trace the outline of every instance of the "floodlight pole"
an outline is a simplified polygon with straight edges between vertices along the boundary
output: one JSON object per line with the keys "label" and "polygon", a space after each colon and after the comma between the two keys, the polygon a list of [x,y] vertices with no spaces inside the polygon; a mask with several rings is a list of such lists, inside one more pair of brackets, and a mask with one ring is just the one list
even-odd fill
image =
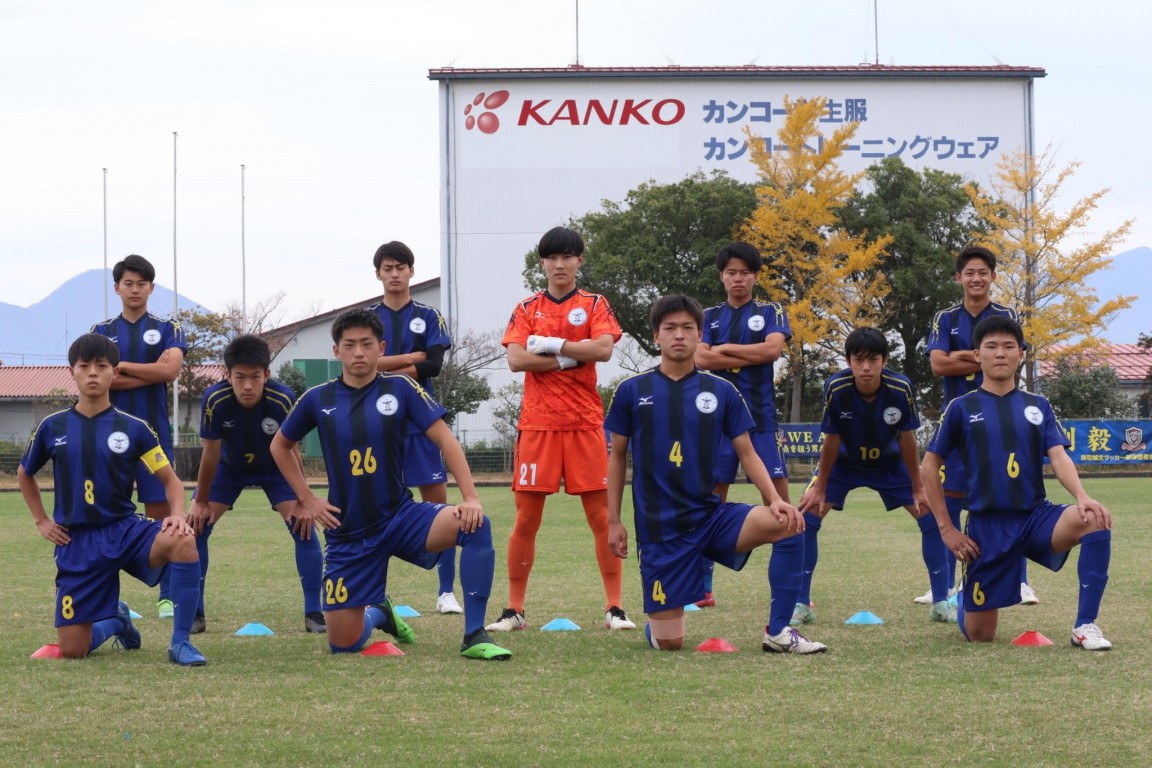
{"label": "floodlight pole", "polygon": [[246,248],[245,225],[245,164],[240,164],[241,176],[241,255],[242,277],[242,304],[241,333],[248,333],[248,327],[246,303]]}
{"label": "floodlight pole", "polygon": [[[177,143],[178,133],[174,131],[173,136],[173,243],[172,247],[173,253],[173,321],[177,320],[179,306],[177,256]],[[179,425],[180,421],[179,402],[179,375],[173,386],[173,404],[172,443],[174,448],[179,445]]]}
{"label": "floodlight pole", "polygon": [[107,272],[108,268],[107,229],[107,168],[102,168],[103,174],[103,273],[101,276],[101,281],[103,301],[103,317],[108,318]]}

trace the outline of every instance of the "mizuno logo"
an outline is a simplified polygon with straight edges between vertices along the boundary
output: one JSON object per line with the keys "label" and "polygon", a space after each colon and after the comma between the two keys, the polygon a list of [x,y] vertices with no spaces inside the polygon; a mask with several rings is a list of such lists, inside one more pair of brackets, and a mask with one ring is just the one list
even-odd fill
{"label": "mizuno logo", "polygon": [[976,423],[983,422],[984,418],[982,413],[971,414],[969,419],[970,423]]}
{"label": "mizuno logo", "polygon": [[853,413],[849,411],[842,411],[839,418],[849,420],[853,418]]}
{"label": "mizuno logo", "polygon": [[54,446],[62,446],[66,445],[67,439],[67,435],[55,438]]}
{"label": "mizuno logo", "polygon": [[653,396],[642,396],[639,400],[638,405],[652,405]]}
{"label": "mizuno logo", "polygon": [[227,428],[231,428],[235,426],[235,422],[231,420],[222,423],[222,427]]}
{"label": "mizuno logo", "polygon": [[330,408],[321,408],[322,412],[326,415],[329,415],[336,410],[337,410],[338,407],[334,407]]}

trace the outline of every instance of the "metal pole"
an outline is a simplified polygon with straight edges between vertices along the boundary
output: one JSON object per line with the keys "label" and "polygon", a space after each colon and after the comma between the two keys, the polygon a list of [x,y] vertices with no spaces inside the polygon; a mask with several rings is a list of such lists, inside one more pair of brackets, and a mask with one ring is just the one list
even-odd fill
{"label": "metal pole", "polygon": [[[173,136],[173,268],[173,319],[176,319],[179,307],[177,256],[177,141],[178,133],[174,131]],[[179,425],[180,421],[179,402],[179,377],[173,386],[173,408],[172,435],[174,448],[179,445]]]}
{"label": "metal pole", "polygon": [[880,61],[878,43],[878,0],[873,0],[874,20],[874,42],[875,64],[879,65]]}
{"label": "metal pole", "polygon": [[580,67],[580,51],[579,28],[579,0],[575,0],[575,39],[576,49],[575,64]]}
{"label": "metal pole", "polygon": [[103,299],[103,317],[109,318],[108,309],[107,277],[108,265],[107,232],[107,168],[102,168],[103,174],[103,272],[101,280]]}
{"label": "metal pole", "polygon": [[248,328],[246,302],[246,249],[245,226],[245,165],[241,163],[241,252],[242,278],[242,308],[241,329],[242,333],[248,333]]}

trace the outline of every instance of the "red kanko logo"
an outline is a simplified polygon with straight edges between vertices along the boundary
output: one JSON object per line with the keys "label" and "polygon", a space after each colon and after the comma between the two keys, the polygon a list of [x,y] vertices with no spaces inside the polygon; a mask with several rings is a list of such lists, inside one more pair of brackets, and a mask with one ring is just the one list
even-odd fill
{"label": "red kanko logo", "polygon": [[[667,126],[679,123],[686,114],[685,104],[677,99],[646,99],[581,100],[525,99],[521,104],[516,124],[521,127],[529,125],[550,126],[558,124],[573,126],[604,125],[609,126],[655,125]],[[489,93],[479,92],[464,109],[466,131],[475,129],[487,134],[495,133],[501,125],[496,111],[508,101],[510,94],[506,89]]]}
{"label": "red kanko logo", "polygon": [[[500,124],[499,119],[494,111],[503,105],[508,100],[510,93],[506,90],[499,90],[487,95],[482,92],[477,94],[472,101],[464,108],[466,130],[477,129],[483,133],[490,134],[495,133],[499,128]],[[473,110],[479,112],[478,116],[472,114]]]}

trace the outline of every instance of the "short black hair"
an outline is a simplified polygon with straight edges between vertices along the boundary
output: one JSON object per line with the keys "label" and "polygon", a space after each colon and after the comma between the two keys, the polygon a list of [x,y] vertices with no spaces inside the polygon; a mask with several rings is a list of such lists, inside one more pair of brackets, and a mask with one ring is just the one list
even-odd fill
{"label": "short black hair", "polygon": [[73,367],[80,362],[89,362],[105,360],[114,367],[118,365],[120,361],[118,347],[109,337],[94,333],[85,333],[77,338],[70,346],[68,352],[68,361],[69,367]]}
{"label": "short black hair", "polygon": [[760,252],[749,243],[736,241],[725,246],[717,253],[716,264],[718,270],[723,271],[730,260],[736,259],[745,263],[750,271],[757,273],[762,269],[763,261]]}
{"label": "short black hair", "polygon": [[124,272],[129,271],[139,274],[142,278],[148,282],[154,282],[155,276],[155,268],[148,260],[141,256],[134,254],[130,254],[114,265],[113,272],[114,284],[118,284],[122,279]]}
{"label": "short black hair", "polygon": [[650,314],[650,321],[653,333],[657,332],[664,319],[671,314],[683,311],[691,315],[696,322],[698,328],[702,329],[704,316],[702,307],[696,300],[686,295],[677,294],[662,297],[653,304]]}
{"label": "short black hair", "polygon": [[392,260],[411,267],[414,265],[414,256],[410,248],[405,244],[399,241],[391,241],[380,246],[376,251],[373,258],[374,269],[379,270],[382,261],[386,259]]}
{"label": "short black hair", "polygon": [[1023,333],[1021,325],[1015,320],[1004,315],[991,315],[978,322],[973,331],[973,343],[975,348],[979,348],[983,339],[987,336],[995,334],[1000,335],[1012,335],[1021,347],[1025,346]]}
{"label": "short black hair", "polygon": [[254,334],[244,334],[234,338],[228,343],[223,352],[223,358],[226,369],[230,372],[236,365],[245,365],[256,366],[262,369],[268,369],[271,362],[271,355],[270,348],[266,340]]}
{"label": "short black hair", "polygon": [[887,339],[882,332],[875,328],[869,327],[861,327],[853,330],[848,336],[845,343],[845,358],[850,360],[851,356],[869,356],[879,354],[886,359],[890,357],[890,347]]}
{"label": "short black hair", "polygon": [[332,337],[334,343],[339,344],[342,335],[345,330],[358,327],[369,328],[378,341],[383,341],[384,330],[380,319],[376,314],[366,309],[359,308],[346,311],[337,317],[332,327]]}
{"label": "short black hair", "polygon": [[956,259],[956,273],[959,274],[963,269],[967,262],[973,259],[979,259],[985,262],[992,272],[996,271],[997,258],[995,254],[987,247],[976,245],[969,245],[961,250]]}
{"label": "short black hair", "polygon": [[541,259],[556,254],[570,254],[578,256],[583,255],[585,248],[584,242],[580,235],[571,229],[557,226],[551,229],[542,236],[537,247],[537,253]]}

